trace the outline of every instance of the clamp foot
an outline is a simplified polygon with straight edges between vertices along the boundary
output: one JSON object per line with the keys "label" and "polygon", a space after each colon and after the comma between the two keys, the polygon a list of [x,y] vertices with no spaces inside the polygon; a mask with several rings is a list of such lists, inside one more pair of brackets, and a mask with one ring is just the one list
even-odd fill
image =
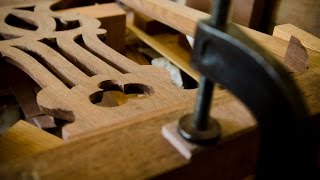
{"label": "clamp foot", "polygon": [[216,143],[220,136],[221,132],[221,127],[217,121],[213,118],[209,117],[207,121],[207,124],[205,129],[201,130],[195,127],[192,114],[188,114],[188,115],[183,116],[180,120],[178,124],[178,133],[185,139],[193,143],[195,143],[201,145],[206,145],[214,143]]}

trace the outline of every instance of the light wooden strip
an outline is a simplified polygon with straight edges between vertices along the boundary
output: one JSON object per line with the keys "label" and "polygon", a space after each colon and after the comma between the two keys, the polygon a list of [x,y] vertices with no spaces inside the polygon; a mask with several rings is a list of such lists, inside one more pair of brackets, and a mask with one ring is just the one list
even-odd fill
{"label": "light wooden strip", "polygon": [[166,38],[171,40],[173,39],[171,34],[167,34],[157,35],[151,36],[142,31],[134,25],[133,25],[132,21],[127,22],[127,26],[136,36],[142,40],[169,60],[178,67],[185,72],[194,79],[197,80],[199,79],[199,73],[192,69],[189,64],[190,57],[189,53],[184,50],[183,48],[179,47],[177,43],[177,39],[176,38],[175,43],[170,42],[166,42]]}
{"label": "light wooden strip", "polygon": [[273,36],[284,40],[289,41],[291,36],[294,36],[298,38],[306,48],[312,49],[312,50],[320,52],[320,39],[313,35],[304,31],[301,29],[291,24],[285,24],[281,25],[275,26],[273,33]]}
{"label": "light wooden strip", "polygon": [[44,131],[35,127],[27,122],[20,120],[4,134],[5,135],[0,136],[0,164],[2,165],[7,163],[10,161],[26,158],[47,150],[48,150],[63,144],[63,140]]}

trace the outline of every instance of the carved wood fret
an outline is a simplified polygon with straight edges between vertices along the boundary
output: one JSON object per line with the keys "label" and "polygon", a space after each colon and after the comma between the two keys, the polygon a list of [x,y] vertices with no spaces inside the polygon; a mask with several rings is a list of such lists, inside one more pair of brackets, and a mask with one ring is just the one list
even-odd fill
{"label": "carved wood fret", "polygon": [[0,52],[3,58],[18,67],[25,72],[41,86],[42,90],[38,93],[37,98],[40,107],[48,114],[72,122],[63,127],[63,137],[67,139],[100,127],[109,126],[128,121],[129,118],[164,108],[175,103],[187,101],[194,97],[194,91],[180,90],[172,85],[169,74],[164,70],[150,66],[140,66],[113,50],[101,41],[105,36],[106,30],[99,28],[101,24],[97,19],[83,16],[76,13],[54,12],[50,8],[55,2],[50,1],[19,7],[1,7],[0,14]]}

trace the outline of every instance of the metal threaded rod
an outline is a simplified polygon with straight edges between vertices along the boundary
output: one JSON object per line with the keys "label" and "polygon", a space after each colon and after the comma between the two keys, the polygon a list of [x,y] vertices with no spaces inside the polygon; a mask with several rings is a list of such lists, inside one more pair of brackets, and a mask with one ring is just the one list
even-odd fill
{"label": "metal threaded rod", "polygon": [[214,27],[219,28],[220,26],[224,26],[227,22],[228,18],[229,9],[231,1],[232,0],[215,0],[213,4],[212,11],[212,15],[209,21],[210,21],[210,25]]}
{"label": "metal threaded rod", "polygon": [[[217,142],[221,134],[221,127],[219,123],[214,118],[210,117],[209,113],[211,104],[214,87],[214,82],[210,81],[207,77],[202,75],[200,79],[196,101],[193,114],[187,114],[181,118],[178,124],[178,133],[184,138],[192,143],[196,143],[200,145],[208,145]],[[214,8],[212,18],[206,21],[201,21],[198,26],[196,37],[195,47],[193,52],[195,56],[193,61],[202,61],[201,57],[202,58],[206,58],[210,61],[211,58],[220,58],[218,57],[206,57],[207,52],[201,51],[206,48],[207,44],[203,43],[204,39],[209,39],[206,35],[211,34],[205,30],[203,26],[204,24],[208,27],[212,29],[219,29],[220,31],[224,31],[227,20],[229,6],[230,4],[230,0],[215,0]]]}
{"label": "metal threaded rod", "polygon": [[198,89],[196,102],[193,115],[194,125],[196,129],[201,130],[206,130],[208,126],[208,122],[209,114],[211,103],[212,95],[213,93],[214,83],[204,76],[202,76],[201,75]]}
{"label": "metal threaded rod", "polygon": [[[206,77],[202,75],[201,75],[198,89],[197,98],[194,111],[193,118],[193,124],[196,129],[201,130],[206,130],[208,126],[209,111],[210,111],[212,96],[214,88],[214,83],[211,81]],[[215,0],[215,2],[213,6],[212,16],[209,21],[209,24],[213,27],[223,30],[224,27],[227,21],[228,14],[229,12],[230,0]]]}

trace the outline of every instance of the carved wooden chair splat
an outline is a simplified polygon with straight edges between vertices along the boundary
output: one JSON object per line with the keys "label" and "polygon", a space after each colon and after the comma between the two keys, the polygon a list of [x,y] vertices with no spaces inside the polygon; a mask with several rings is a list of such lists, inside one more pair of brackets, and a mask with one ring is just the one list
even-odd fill
{"label": "carved wooden chair splat", "polygon": [[[2,57],[25,72],[37,82],[43,89],[37,94],[37,100],[41,108],[48,114],[72,122],[63,127],[63,138],[68,139],[98,127],[109,126],[126,121],[128,118],[161,109],[178,102],[182,102],[194,97],[194,91],[187,91],[176,88],[171,83],[169,74],[164,70],[150,66],[140,66],[115,51],[99,40],[105,36],[107,30],[99,29],[100,23],[97,19],[83,16],[75,13],[55,12],[49,9],[55,2],[50,1],[34,4],[30,4],[26,7],[2,7],[0,14],[0,34],[3,40],[0,41],[0,52]],[[116,102],[116,96],[121,96],[124,101],[112,103],[111,107],[106,107],[105,98],[109,96],[107,92],[112,92]],[[25,28],[14,24],[16,19],[27,24]]]}

